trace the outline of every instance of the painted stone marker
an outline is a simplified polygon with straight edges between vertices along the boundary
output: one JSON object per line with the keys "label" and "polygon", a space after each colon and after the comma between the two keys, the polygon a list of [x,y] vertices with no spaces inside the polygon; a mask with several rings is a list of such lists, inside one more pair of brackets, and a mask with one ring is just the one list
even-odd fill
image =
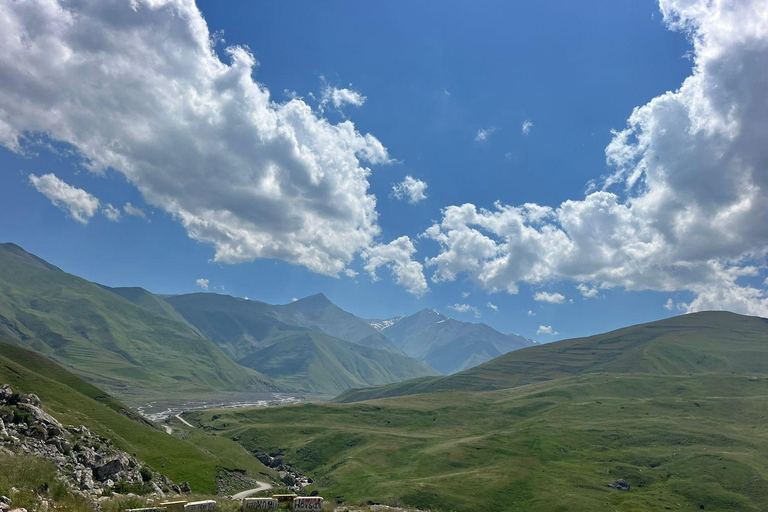
{"label": "painted stone marker", "polygon": [[216,509],[217,505],[216,501],[212,500],[201,501],[188,503],[184,506],[184,512],[205,512],[212,511]]}
{"label": "painted stone marker", "polygon": [[291,509],[295,512],[321,511],[323,507],[323,497],[296,497],[293,501]]}
{"label": "painted stone marker", "polygon": [[181,501],[173,501],[160,503],[159,507],[164,508],[169,512],[184,512],[184,505],[188,503],[188,501],[184,500]]}
{"label": "painted stone marker", "polygon": [[273,498],[243,498],[242,509],[244,512],[250,510],[277,510],[279,506],[278,500]]}

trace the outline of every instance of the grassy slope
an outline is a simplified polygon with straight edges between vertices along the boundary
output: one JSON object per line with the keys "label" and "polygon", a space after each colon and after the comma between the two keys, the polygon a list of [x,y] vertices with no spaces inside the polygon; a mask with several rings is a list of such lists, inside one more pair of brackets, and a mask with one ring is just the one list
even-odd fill
{"label": "grassy slope", "polygon": [[225,438],[210,436],[197,431],[188,432],[186,441],[167,434],[142,420],[126,406],[114,398],[37,353],[16,346],[0,343],[0,384],[8,383],[14,390],[38,395],[47,411],[65,424],[83,425],[105,437],[112,439],[116,446],[135,455],[155,469],[176,481],[188,481],[196,492],[215,493],[215,478],[220,468],[233,469],[244,469],[257,476],[260,472],[272,474],[238,444]]}
{"label": "grassy slope", "polygon": [[276,387],[267,377],[235,364],[217,347],[186,325],[145,309],[99,286],[50,266],[12,244],[0,244],[0,331],[9,335],[11,343],[32,348],[62,363],[100,386],[123,396],[138,392],[171,393],[188,394],[214,391],[266,391]]}
{"label": "grassy slope", "polygon": [[[412,396],[356,404],[306,405],[279,408],[225,411],[195,413],[187,414],[223,437],[236,437],[248,449],[286,449],[286,459],[315,478],[323,494],[354,502],[375,501],[443,510],[474,511],[601,511],[700,510],[760,511],[768,509],[768,418],[768,381],[750,382],[745,374],[700,374],[684,376],[588,374],[511,389],[485,392],[451,392]],[[633,488],[629,493],[608,489],[604,485],[617,477],[627,479]]]}
{"label": "grassy slope", "polygon": [[337,398],[338,402],[350,402],[378,398],[444,391],[481,391],[507,388],[584,373],[599,372],[678,374],[709,372],[749,371],[764,372],[768,347],[768,321],[755,317],[749,317],[726,312],[702,312],[630,327],[604,334],[531,347],[508,353],[487,363],[451,376],[407,381],[383,387],[348,391]]}
{"label": "grassy slope", "polygon": [[289,388],[311,393],[320,393],[334,395],[352,387],[390,383],[436,372],[426,365],[409,357],[348,342],[311,331],[280,332],[266,339],[267,346],[238,361],[243,365],[258,369],[273,379]]}
{"label": "grassy slope", "polygon": [[[444,391],[349,404],[305,405],[264,410],[227,411],[214,421],[212,412],[193,413],[192,417],[223,437],[235,437],[248,449],[286,450],[286,459],[315,478],[325,495],[338,495],[351,502],[378,501],[440,510],[599,511],[702,510],[768,511],[768,323],[763,319],[724,313],[701,313],[647,324],[588,338],[571,340],[514,352],[456,376],[405,383],[414,390]],[[633,490],[623,493],[604,486],[617,477],[628,480]]]}
{"label": "grassy slope", "polygon": [[[166,300],[189,321],[233,358],[242,364],[260,371],[289,388],[306,392],[334,395],[352,387],[376,385],[438,373],[426,364],[398,353],[376,349],[329,336],[298,325],[285,323],[286,312],[275,314],[277,307],[265,303],[216,294],[192,294],[170,297]],[[323,297],[314,296],[294,304],[305,302],[301,310],[291,310],[291,315],[303,310],[307,318],[313,318],[311,305],[316,301],[321,312],[339,309]]]}

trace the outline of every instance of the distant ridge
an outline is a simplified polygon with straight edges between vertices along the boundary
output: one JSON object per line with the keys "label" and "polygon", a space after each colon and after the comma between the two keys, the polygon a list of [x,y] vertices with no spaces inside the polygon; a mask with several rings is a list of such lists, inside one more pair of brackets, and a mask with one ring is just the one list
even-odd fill
{"label": "distant ridge", "polygon": [[408,355],[427,363],[444,374],[456,373],[483,363],[508,352],[533,345],[536,341],[514,334],[503,334],[483,323],[462,322],[448,317],[432,309],[424,309],[412,315],[397,317],[387,320],[368,320],[369,324],[376,328],[394,342],[396,346]]}
{"label": "distant ridge", "polygon": [[635,373],[669,375],[682,375],[715,372],[764,373],[768,367],[768,320],[721,311],[710,311],[684,315],[649,323],[637,325],[599,335],[550,343],[511,352],[486,363],[453,375],[442,377],[416,379],[380,387],[347,391],[334,400],[338,402],[353,402],[370,399],[446,391],[481,391],[503,389],[580,374],[601,372],[622,374]]}

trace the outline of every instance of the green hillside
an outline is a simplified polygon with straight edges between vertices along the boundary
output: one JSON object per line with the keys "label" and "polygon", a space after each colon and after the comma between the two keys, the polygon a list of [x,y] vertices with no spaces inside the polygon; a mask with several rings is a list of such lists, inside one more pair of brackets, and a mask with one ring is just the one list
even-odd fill
{"label": "green hillside", "polygon": [[84,425],[93,431],[112,440],[117,447],[138,457],[159,472],[178,482],[188,481],[196,492],[216,493],[216,477],[223,470],[244,470],[258,476],[262,472],[272,476],[271,472],[240,446],[229,439],[210,436],[191,430],[183,433],[184,440],[168,434],[131,411],[126,405],[36,352],[5,343],[9,339],[0,333],[0,384],[9,384],[15,391],[38,394],[47,411],[64,424]]}
{"label": "green hillside", "polygon": [[162,298],[140,287],[109,287],[104,285],[100,285],[105,289],[123,297],[133,303],[158,315],[163,316],[172,321],[183,323],[199,334],[199,331],[186,321],[186,319],[167,302]]}
{"label": "green hillside", "polygon": [[264,347],[239,360],[239,364],[258,369],[285,387],[309,393],[335,395],[345,390],[363,385],[382,384],[438,373],[425,364],[406,356],[355,344],[312,331],[291,331],[278,333],[266,339]]}
{"label": "green hillside", "polygon": [[602,372],[631,373],[636,372],[675,375],[711,372],[765,372],[768,361],[768,321],[761,318],[744,316],[726,312],[701,312],[630,327],[600,335],[535,346],[511,352],[484,364],[454,375],[399,383],[379,388],[351,390],[336,398],[338,402],[351,402],[377,398],[443,391],[476,391],[501,389],[585,373]]}
{"label": "green hillside", "polygon": [[[353,404],[309,404],[279,408],[198,412],[186,414],[223,438],[236,438],[248,450],[284,451],[285,459],[314,479],[322,493],[352,503],[376,502],[442,511],[631,512],[667,510],[694,511],[768,511],[768,374],[759,374],[760,381],[750,381],[747,374],[698,374],[681,376],[600,374],[595,372],[506,390],[426,394]],[[605,485],[622,478],[630,484],[630,491],[612,490]]]}
{"label": "green hillside", "polygon": [[100,387],[132,401],[156,395],[164,396],[233,391],[269,391],[279,388],[262,374],[236,364],[217,347],[185,323],[174,321],[165,314],[157,314],[95,284],[66,273],[11,244],[0,244],[0,329],[10,343],[33,349],[61,363]]}
{"label": "green hillside", "polygon": [[[279,306],[223,295],[198,293],[171,297],[165,299],[192,324],[238,363],[258,370],[289,389],[316,394],[335,395],[349,388],[390,383],[412,378],[440,374],[427,364],[406,356],[402,352],[376,348],[333,337],[300,324],[313,324],[307,319],[319,317],[328,320],[330,312],[338,310],[349,316],[322,296],[314,296],[295,302],[297,307]],[[358,319],[368,330],[372,328]]]}

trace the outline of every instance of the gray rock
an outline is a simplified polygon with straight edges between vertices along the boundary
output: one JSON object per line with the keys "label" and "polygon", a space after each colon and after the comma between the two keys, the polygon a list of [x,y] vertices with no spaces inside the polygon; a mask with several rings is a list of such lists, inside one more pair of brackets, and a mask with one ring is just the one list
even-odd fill
{"label": "gray rock", "polygon": [[618,479],[606,484],[606,487],[622,491],[630,491],[630,484],[626,480],[622,479]]}

